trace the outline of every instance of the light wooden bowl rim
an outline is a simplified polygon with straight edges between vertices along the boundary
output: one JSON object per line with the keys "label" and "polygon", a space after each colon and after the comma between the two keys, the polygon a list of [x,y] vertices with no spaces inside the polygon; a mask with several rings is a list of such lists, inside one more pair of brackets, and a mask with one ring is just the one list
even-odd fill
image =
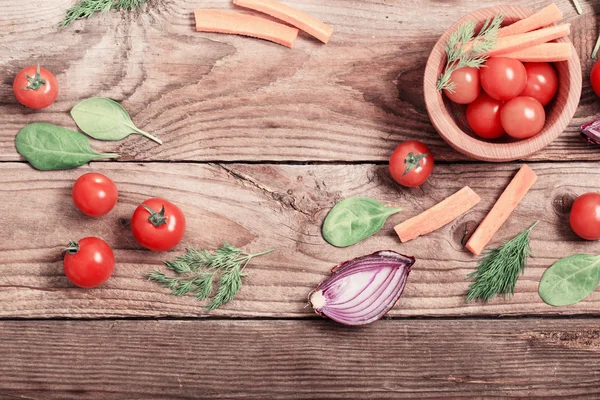
{"label": "light wooden bowl rim", "polygon": [[[443,34],[434,47],[428,59],[424,75],[424,94],[427,111],[434,126],[442,138],[456,150],[475,159],[494,162],[512,161],[525,158],[544,148],[561,134],[565,129],[574,115],[581,95],[582,77],[580,62],[576,50],[572,45],[572,57],[565,63],[570,77],[567,84],[560,79],[556,102],[564,102],[564,107],[556,119],[551,123],[547,122],[541,133],[531,138],[508,143],[497,143],[487,142],[476,138],[463,131],[457,124],[445,105],[441,94],[435,89],[438,77],[445,65],[446,57],[444,48],[451,33],[460,25],[470,20],[482,21],[499,13],[503,14],[507,20],[526,17],[533,14],[533,10],[517,6],[494,6],[478,10],[463,17],[453,25]],[[568,93],[564,94],[560,88],[568,85]],[[562,38],[557,41],[571,43],[568,38]]]}

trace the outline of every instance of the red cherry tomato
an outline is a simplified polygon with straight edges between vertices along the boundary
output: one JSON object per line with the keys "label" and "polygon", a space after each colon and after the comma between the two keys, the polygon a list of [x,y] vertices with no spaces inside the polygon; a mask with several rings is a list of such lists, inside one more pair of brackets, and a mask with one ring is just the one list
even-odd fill
{"label": "red cherry tomato", "polygon": [[531,62],[524,64],[527,74],[527,81],[526,86],[520,96],[526,96],[531,97],[539,101],[544,107],[548,104],[556,94],[558,87],[558,80],[557,75],[553,67],[549,63],[543,62]]}
{"label": "red cherry tomato", "polygon": [[455,103],[460,104],[468,104],[474,101],[479,96],[480,90],[479,70],[477,68],[467,67],[466,67],[455,70],[451,75],[450,80],[454,85],[453,91],[451,92],[444,90],[444,92],[449,99]]}
{"label": "red cherry tomato", "polygon": [[63,265],[65,274],[70,281],[77,286],[84,288],[93,288],[98,286],[105,282],[113,273],[115,262],[114,254],[110,246],[104,241],[96,237],[85,237],[78,242],[70,242],[64,257]]}
{"label": "red cherry tomato", "polygon": [[594,65],[592,69],[590,77],[591,85],[593,89],[597,96],[600,96],[600,60],[599,59]]}
{"label": "red cherry tomato", "polygon": [[56,78],[52,73],[39,66],[29,66],[20,71],[16,76],[13,83],[13,91],[16,98],[21,104],[27,107],[35,109],[42,109],[48,107],[54,102],[58,95],[58,84]]}
{"label": "red cherry tomato", "polygon": [[592,240],[596,240],[600,239],[600,193],[592,192],[581,195],[577,198],[573,204],[570,215],[570,225],[574,232],[583,239]]}
{"label": "red cherry tomato", "polygon": [[522,139],[531,137],[537,135],[542,129],[545,123],[545,112],[543,106],[536,99],[529,97],[517,97],[505,103],[501,111],[501,118],[502,126],[509,135],[515,138]]}
{"label": "red cherry tomato", "polygon": [[132,229],[135,239],[144,247],[153,251],[167,251],[175,247],[181,240],[184,234],[186,224],[184,215],[180,208],[168,201],[160,198],[152,198],[145,201],[137,207],[132,217]]}
{"label": "red cherry tomato", "polygon": [[483,91],[478,98],[467,107],[466,113],[466,117],[468,124],[475,133],[479,136],[486,139],[495,139],[504,135],[505,131],[501,124],[500,113],[502,106],[504,102],[492,98]]}
{"label": "red cherry tomato", "polygon": [[395,181],[400,184],[407,187],[414,187],[419,186],[425,182],[432,172],[434,164],[434,159],[429,148],[424,144],[418,141],[410,140],[402,143],[398,146],[390,157],[389,166],[390,173]]}
{"label": "red cherry tomato", "polygon": [[519,61],[514,59],[501,57],[491,57],[485,62],[480,71],[480,76],[481,84],[485,92],[495,99],[500,100],[509,100],[519,95],[525,87],[527,82],[527,73],[523,64]]}
{"label": "red cherry tomato", "polygon": [[118,195],[118,191],[114,182],[104,175],[97,173],[86,173],[77,179],[72,190],[72,198],[77,208],[85,214],[89,216],[96,217],[104,215],[113,209],[117,201]]}

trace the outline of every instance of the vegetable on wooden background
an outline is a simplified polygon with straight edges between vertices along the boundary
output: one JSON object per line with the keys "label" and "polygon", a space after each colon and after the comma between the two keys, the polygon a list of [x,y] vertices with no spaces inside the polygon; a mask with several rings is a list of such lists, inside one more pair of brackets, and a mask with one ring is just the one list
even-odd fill
{"label": "vegetable on wooden background", "polygon": [[35,168],[41,170],[58,170],[75,168],[96,159],[109,158],[118,158],[119,154],[100,154],[92,151],[88,140],[83,134],[51,124],[37,122],[25,126],[18,133],[15,140],[16,150]]}
{"label": "vegetable on wooden background", "polygon": [[51,105],[56,99],[58,95],[58,84],[54,74],[39,65],[36,66],[32,65],[24,68],[17,73],[13,82],[13,92],[17,100],[24,106],[37,110],[45,108]]}
{"label": "vegetable on wooden background", "polygon": [[338,247],[346,247],[357,243],[362,240],[367,238],[378,232],[383,226],[388,217],[401,211],[401,208],[389,208],[372,198],[355,197],[345,199],[336,204],[330,211],[326,217],[323,224],[322,231],[323,236],[326,241],[331,244]]}
{"label": "vegetable on wooden background", "polygon": [[64,273],[71,283],[82,288],[93,288],[99,286],[109,279],[114,270],[115,263],[115,259],[113,251],[109,244],[97,237],[86,237],[77,242],[71,241],[66,249],[63,262]]}
{"label": "vegetable on wooden background", "polygon": [[283,21],[307,33],[325,43],[329,41],[333,33],[333,29],[321,21],[305,13],[274,0],[233,0],[234,4],[239,6],[261,12]]}
{"label": "vegetable on wooden background", "polygon": [[148,2],[148,0],[81,0],[79,3],[68,9],[64,18],[59,25],[62,28],[67,26],[74,21],[78,19],[89,18],[96,12],[105,13],[111,10],[125,10],[127,11],[139,8]]}
{"label": "vegetable on wooden background", "polygon": [[527,258],[532,254],[529,246],[530,240],[530,234],[532,230],[539,222],[538,220],[531,226],[497,248],[489,249],[482,259],[478,262],[477,270],[467,276],[467,278],[475,278],[474,282],[470,284],[466,297],[466,301],[481,300],[486,302],[497,295],[502,295],[505,297],[513,294],[515,285],[519,275],[523,273],[527,263]]}
{"label": "vegetable on wooden background", "polygon": [[391,309],[400,297],[403,291],[412,266],[416,262],[413,257],[406,256],[393,251],[378,251],[378,252],[347,261],[333,268],[330,276],[319,284],[309,295],[309,302],[317,314],[346,325],[364,325],[380,319]]}
{"label": "vegetable on wooden background", "polygon": [[559,21],[563,18],[563,12],[553,3],[552,3],[534,14],[528,17],[522,19],[502,28],[498,32],[498,37],[505,37],[525,33],[545,27]]}
{"label": "vegetable on wooden background", "polygon": [[137,128],[134,124],[129,114],[119,103],[107,98],[96,97],[81,101],[71,110],[71,114],[77,125],[82,131],[95,139],[109,141],[116,141],[124,139],[131,134],[136,133],[146,137],[162,145],[162,141],[158,138]]}
{"label": "vegetable on wooden background", "polygon": [[537,178],[536,174],[526,165],[524,164],[514,177],[490,211],[467,242],[466,248],[476,255],[480,254],[498,230],[511,214],[519,203],[535,182]]}
{"label": "vegetable on wooden background", "polygon": [[406,242],[439,229],[457,218],[479,203],[480,197],[470,188],[466,186],[436,205],[420,214],[395,226],[395,230],[399,237],[401,242]]}
{"label": "vegetable on wooden background", "polygon": [[241,35],[254,37],[270,41],[291,48],[298,34],[298,29],[261,17],[255,16],[232,10],[208,9],[196,9],[194,13],[196,25],[196,31],[201,32],[210,32]]}
{"label": "vegetable on wooden background", "polygon": [[600,282],[600,256],[596,256],[585,254],[575,254],[559,260],[546,270],[541,279],[538,291],[543,301],[552,306],[564,306],[574,304],[584,299],[594,291]]}
{"label": "vegetable on wooden background", "polygon": [[[199,300],[210,299],[207,310],[211,311],[231,301],[242,287],[242,278],[246,276],[244,269],[253,258],[270,253],[273,249],[254,254],[249,254],[225,242],[219,249],[212,253],[207,250],[201,250],[187,249],[186,253],[172,261],[165,262],[166,267],[177,274],[177,276],[168,276],[157,269],[147,275],[148,280],[157,282],[170,289],[172,295],[179,296],[191,294]],[[213,282],[218,278],[218,287],[217,292],[213,294]]]}

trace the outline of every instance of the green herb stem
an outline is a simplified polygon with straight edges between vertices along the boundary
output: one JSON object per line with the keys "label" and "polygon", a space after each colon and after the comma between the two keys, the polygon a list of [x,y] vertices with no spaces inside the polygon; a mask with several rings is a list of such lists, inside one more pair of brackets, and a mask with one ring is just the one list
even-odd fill
{"label": "green herb stem", "polygon": [[145,4],[149,0],[82,0],[74,6],[68,9],[64,18],[59,25],[60,28],[66,27],[75,20],[80,19],[88,18],[97,12],[105,13],[111,10],[124,10],[129,11],[140,7]]}
{"label": "green herb stem", "polygon": [[130,125],[131,129],[132,129],[136,132],[152,140],[161,145],[163,144],[163,141],[157,137],[138,128],[132,125]]}
{"label": "green herb stem", "polygon": [[580,15],[583,14],[583,11],[581,6],[578,0],[573,0],[574,5],[578,14]]}

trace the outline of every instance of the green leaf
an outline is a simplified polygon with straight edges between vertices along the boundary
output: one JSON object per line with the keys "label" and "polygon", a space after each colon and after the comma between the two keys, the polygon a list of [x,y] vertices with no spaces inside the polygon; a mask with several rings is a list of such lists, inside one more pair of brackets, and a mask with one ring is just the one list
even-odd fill
{"label": "green leaf", "polygon": [[105,158],[117,158],[118,154],[100,154],[93,151],[90,147],[88,139],[81,133],[46,123],[32,123],[21,129],[17,135],[15,141],[17,151],[35,168],[41,170],[58,170],[75,168],[96,159]]}
{"label": "green leaf", "polygon": [[584,254],[576,254],[564,258],[558,261],[545,271],[540,282],[539,289],[539,294],[543,301],[552,306],[563,306],[577,303],[591,294],[596,288],[600,282],[600,256],[595,256]]}
{"label": "green leaf", "polygon": [[135,126],[128,113],[120,104],[110,99],[97,97],[84,100],[79,103],[71,110],[71,114],[80,129],[87,134],[95,139],[109,141],[116,141],[121,140],[133,133],[142,135],[162,145],[161,139],[139,129]]}
{"label": "green leaf", "polygon": [[331,244],[338,247],[346,247],[354,244],[378,232],[383,226],[388,217],[401,211],[401,208],[389,208],[384,206],[376,200],[369,198],[364,198],[356,197],[343,200],[334,206],[325,219],[322,229],[322,233],[325,240]]}

